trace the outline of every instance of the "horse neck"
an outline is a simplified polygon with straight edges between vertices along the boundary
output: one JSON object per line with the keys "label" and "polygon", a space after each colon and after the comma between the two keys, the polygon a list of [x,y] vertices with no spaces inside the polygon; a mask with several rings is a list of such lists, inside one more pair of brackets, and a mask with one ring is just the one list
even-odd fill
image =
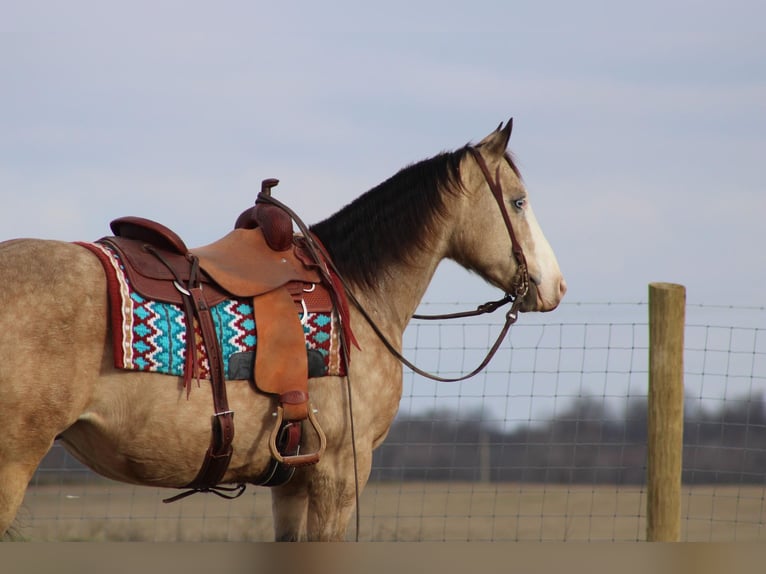
{"label": "horse neck", "polygon": [[409,261],[400,261],[390,264],[387,269],[382,270],[379,281],[374,289],[359,289],[359,297],[367,301],[381,315],[385,315],[392,328],[403,331],[422,300],[440,262],[444,259],[446,251],[446,239],[438,238],[428,250],[421,249],[416,257],[412,257]]}
{"label": "horse neck", "polygon": [[[406,257],[397,258],[375,266],[375,276],[373,281],[360,280],[350,281],[351,290],[367,311],[373,314],[382,325],[387,325],[391,333],[402,332],[419,305],[432,279],[439,264],[449,253],[450,237],[458,219],[460,207],[463,203],[460,197],[450,197],[445,200],[445,208],[437,224],[429,225],[429,237],[406,250]],[[343,239],[345,244],[364,246],[369,233],[375,234],[375,230],[359,228],[357,238],[351,234]],[[348,269],[348,263],[337,259],[333,243],[328,243],[328,248],[342,272],[344,268]],[[321,231],[321,224],[316,230]],[[325,241],[320,233],[320,240]]]}

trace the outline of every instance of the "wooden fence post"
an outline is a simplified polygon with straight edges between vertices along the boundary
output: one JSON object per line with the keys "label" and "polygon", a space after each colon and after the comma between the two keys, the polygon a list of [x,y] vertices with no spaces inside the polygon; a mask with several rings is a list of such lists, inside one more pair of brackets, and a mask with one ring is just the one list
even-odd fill
{"label": "wooden fence post", "polygon": [[650,283],[649,288],[649,376],[648,399],[647,492],[647,541],[680,542],[681,530],[681,486],[684,410],[683,403],[684,394],[683,365],[686,291],[684,286],[670,283]]}

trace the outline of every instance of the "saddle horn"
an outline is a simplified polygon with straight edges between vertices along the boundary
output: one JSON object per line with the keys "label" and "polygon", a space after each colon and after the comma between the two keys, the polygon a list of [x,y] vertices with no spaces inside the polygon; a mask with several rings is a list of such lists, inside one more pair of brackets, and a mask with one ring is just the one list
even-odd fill
{"label": "saddle horn", "polygon": [[283,251],[291,248],[293,237],[293,230],[292,221],[288,213],[268,201],[271,196],[271,189],[279,184],[279,179],[269,178],[262,181],[262,187],[254,206],[247,209],[236,219],[235,228],[253,229],[260,226],[267,244],[272,249],[276,251]]}

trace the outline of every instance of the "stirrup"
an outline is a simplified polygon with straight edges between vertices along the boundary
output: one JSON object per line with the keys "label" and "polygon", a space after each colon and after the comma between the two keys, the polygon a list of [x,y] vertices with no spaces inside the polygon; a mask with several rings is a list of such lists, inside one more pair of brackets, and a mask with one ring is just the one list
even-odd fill
{"label": "stirrup", "polygon": [[270,435],[269,442],[270,450],[273,457],[280,463],[294,467],[311,465],[317,463],[326,449],[326,437],[319,424],[314,414],[314,410],[308,404],[308,418],[320,441],[319,449],[315,452],[290,456],[283,456],[279,451],[277,447],[276,442],[282,423],[284,415],[283,407],[280,404],[277,408],[275,425]]}

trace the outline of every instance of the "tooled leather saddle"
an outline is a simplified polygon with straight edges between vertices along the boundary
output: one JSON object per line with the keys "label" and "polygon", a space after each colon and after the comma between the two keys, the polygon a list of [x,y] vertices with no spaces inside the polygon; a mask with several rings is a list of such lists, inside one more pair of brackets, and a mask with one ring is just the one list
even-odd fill
{"label": "tooled leather saddle", "polygon": [[[257,389],[278,397],[275,425],[269,437],[270,450],[276,466],[267,472],[271,480],[276,475],[291,477],[295,467],[316,464],[326,448],[326,438],[309,403],[308,388],[308,363],[304,334],[297,310],[305,313],[313,308],[336,308],[341,316],[342,331],[350,335],[344,292],[334,287],[324,251],[304,236],[294,234],[292,216],[271,200],[271,189],[279,183],[277,179],[266,179],[254,206],[239,215],[233,231],[214,243],[190,249],[177,234],[160,223],[134,216],[118,218],[109,224],[114,236],[99,240],[118,253],[132,287],[145,298],[181,305],[189,325],[198,322],[208,358],[214,407],[211,442],[197,477],[186,486],[193,491],[213,491],[223,478],[231,458],[234,433],[234,413],[228,406],[222,357],[210,308],[231,297],[252,299],[257,325],[258,350],[255,356],[253,376]],[[184,372],[184,385],[189,393],[198,368],[196,340],[189,335]],[[319,448],[314,452],[299,454],[301,423],[308,420],[319,440]],[[274,485],[265,481],[256,484]]]}

